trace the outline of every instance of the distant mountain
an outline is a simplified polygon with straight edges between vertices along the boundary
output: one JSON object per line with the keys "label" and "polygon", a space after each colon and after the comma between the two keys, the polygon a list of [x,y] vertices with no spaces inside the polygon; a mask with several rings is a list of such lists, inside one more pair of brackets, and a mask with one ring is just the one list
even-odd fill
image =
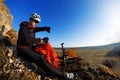
{"label": "distant mountain", "polygon": [[111,44],[112,47],[115,47],[109,52],[107,52],[109,53],[105,55],[108,57],[112,57],[115,56],[116,57],[120,57],[120,43],[114,43],[116,44]]}
{"label": "distant mountain", "polygon": [[116,47],[119,47],[120,46],[120,42],[118,43],[114,43],[106,45],[99,46],[95,46],[85,47],[77,47],[75,48],[87,49],[103,49],[107,48],[108,49],[112,49]]}
{"label": "distant mountain", "polygon": [[120,57],[120,42],[116,43],[113,43],[108,45],[98,46],[84,47],[80,47],[76,49],[111,49],[111,51],[110,51],[105,55],[108,57],[114,57],[112,56],[116,57]]}
{"label": "distant mountain", "polygon": [[[114,43],[106,45],[98,46],[92,46],[80,47],[63,47],[66,49],[74,48],[77,49],[112,49],[116,47],[119,47],[120,46],[120,42],[116,43]],[[61,47],[53,47],[56,49],[61,49]]]}

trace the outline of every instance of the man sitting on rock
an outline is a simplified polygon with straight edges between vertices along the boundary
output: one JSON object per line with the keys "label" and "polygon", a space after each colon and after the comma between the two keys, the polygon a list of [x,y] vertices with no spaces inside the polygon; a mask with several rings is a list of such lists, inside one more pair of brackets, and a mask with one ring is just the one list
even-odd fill
{"label": "man sitting on rock", "polygon": [[20,27],[18,37],[17,46],[17,50],[18,54],[26,60],[27,60],[34,63],[43,70],[43,71],[51,76],[56,76],[54,77],[63,78],[61,79],[65,78],[64,74],[62,73],[58,70],[59,66],[60,62],[59,64],[59,59],[58,59],[56,54],[54,50],[48,41],[49,39],[46,37],[42,39],[40,38],[35,38],[35,32],[43,31],[47,31],[49,34],[50,30],[50,27],[45,26],[43,27],[36,27],[37,23],[41,21],[40,15],[36,14],[38,13],[33,13],[30,17],[29,22],[25,21],[21,23],[20,22]]}

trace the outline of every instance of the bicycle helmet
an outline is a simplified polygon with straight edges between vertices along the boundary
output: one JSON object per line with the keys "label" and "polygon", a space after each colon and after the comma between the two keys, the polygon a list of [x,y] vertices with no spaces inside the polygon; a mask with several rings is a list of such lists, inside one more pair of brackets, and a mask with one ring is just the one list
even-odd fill
{"label": "bicycle helmet", "polygon": [[41,18],[39,14],[35,13],[33,13],[30,17],[30,19],[33,19],[39,22],[41,22]]}

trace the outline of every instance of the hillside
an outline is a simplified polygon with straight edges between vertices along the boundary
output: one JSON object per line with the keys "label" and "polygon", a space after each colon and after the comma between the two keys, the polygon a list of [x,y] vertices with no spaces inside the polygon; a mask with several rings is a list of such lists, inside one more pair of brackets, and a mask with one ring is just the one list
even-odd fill
{"label": "hillside", "polygon": [[79,48],[84,49],[112,49],[116,47],[120,46],[120,43],[112,43],[114,44],[103,45],[99,46],[95,46],[85,47],[77,47],[79,50]]}
{"label": "hillside", "polygon": [[[75,77],[76,78],[72,80],[110,80],[120,80],[119,74],[120,70],[119,68],[120,66],[119,58],[118,57],[114,57],[114,59],[110,56],[106,56],[106,54],[114,49],[113,47],[117,47],[118,44],[110,44],[112,45],[102,46],[92,47],[88,47],[72,48],[73,49],[69,50],[71,48],[66,48],[67,52],[66,50],[67,56],[66,61],[69,61],[65,64],[69,64],[71,65],[67,65],[67,67],[65,71],[66,72],[74,73]],[[44,76],[41,74],[42,70],[41,70],[33,63],[26,61],[17,55],[16,48],[15,44],[16,46],[17,37],[18,33],[13,29],[12,25],[12,21],[14,17],[12,16],[8,7],[4,4],[4,0],[0,0],[0,80],[42,80],[44,80],[42,79],[40,79],[41,75],[43,78]],[[61,56],[62,54],[61,48],[57,48],[55,49],[58,55]],[[112,64],[112,67],[108,66],[107,64],[111,65],[111,63],[109,63],[109,60],[111,60],[116,63],[117,63],[114,67]],[[45,80],[60,80],[51,77],[44,77],[46,78]],[[60,71],[64,71],[61,68],[64,68],[63,63],[61,60],[61,65]],[[104,65],[103,63],[107,60],[108,60]],[[78,58],[73,58],[73,56],[76,57]],[[77,59],[77,61],[75,61],[73,60]],[[75,73],[73,72],[78,71]],[[74,62],[73,64],[71,63]]]}
{"label": "hillside", "polygon": [[[120,61],[119,63],[120,56],[119,58],[120,54],[120,43],[115,43],[113,44],[106,45],[100,46],[85,47],[79,47],[65,48],[65,51],[69,51],[73,50],[72,52],[74,51],[78,57],[82,58],[83,60],[83,62],[88,62],[90,66],[95,67],[101,65],[105,65],[111,67],[112,70],[115,71],[120,77],[120,71],[119,66],[120,68]],[[60,48],[55,48],[57,53],[57,54],[61,56],[62,54],[62,49]]]}

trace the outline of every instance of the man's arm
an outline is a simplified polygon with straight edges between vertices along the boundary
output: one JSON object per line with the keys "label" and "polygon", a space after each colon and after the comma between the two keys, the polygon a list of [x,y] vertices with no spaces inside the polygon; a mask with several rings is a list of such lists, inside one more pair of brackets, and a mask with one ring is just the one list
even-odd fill
{"label": "man's arm", "polygon": [[23,42],[20,44],[30,45],[38,43],[40,40],[40,38],[35,38],[35,37],[33,33],[31,28],[31,30],[27,28],[27,23],[21,23],[20,26],[19,32],[19,36],[18,36],[20,41]]}
{"label": "man's arm", "polygon": [[46,27],[37,27],[35,28],[35,32],[45,31],[49,33],[50,33],[50,27],[44,26]]}

